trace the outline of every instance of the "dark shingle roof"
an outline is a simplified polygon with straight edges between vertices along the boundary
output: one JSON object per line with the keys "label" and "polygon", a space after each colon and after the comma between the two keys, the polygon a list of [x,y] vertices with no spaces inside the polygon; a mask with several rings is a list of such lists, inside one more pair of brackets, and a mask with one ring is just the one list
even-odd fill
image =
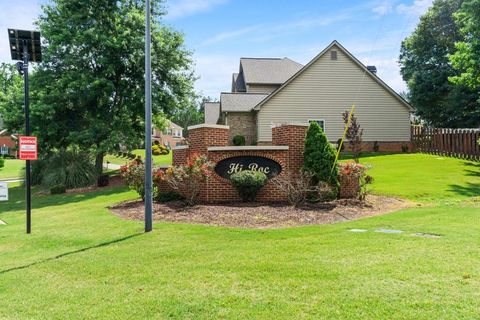
{"label": "dark shingle roof", "polygon": [[241,69],[243,72],[243,77],[246,84],[282,84],[286,81],[301,69],[303,65],[287,58],[279,59],[281,58],[240,58]]}
{"label": "dark shingle roof", "polygon": [[261,101],[269,94],[239,93],[222,93],[220,97],[221,111],[224,112],[246,112],[250,111]]}

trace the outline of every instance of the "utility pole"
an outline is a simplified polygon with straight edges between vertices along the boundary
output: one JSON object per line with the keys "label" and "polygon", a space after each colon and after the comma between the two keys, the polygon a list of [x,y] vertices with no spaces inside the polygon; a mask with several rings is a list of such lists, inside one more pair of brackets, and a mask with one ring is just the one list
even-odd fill
{"label": "utility pole", "polygon": [[151,35],[150,24],[151,20],[150,15],[150,0],[146,0],[145,27],[145,232],[149,232],[152,231],[152,224],[153,216],[152,209],[153,205],[152,192],[153,187],[152,180],[152,123],[151,89]]}

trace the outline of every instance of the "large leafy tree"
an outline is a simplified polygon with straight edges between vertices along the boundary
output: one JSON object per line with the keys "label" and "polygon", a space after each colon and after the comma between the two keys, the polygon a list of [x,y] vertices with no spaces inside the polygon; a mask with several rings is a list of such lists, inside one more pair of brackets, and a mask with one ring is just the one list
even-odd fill
{"label": "large leafy tree", "polygon": [[[63,149],[73,146],[95,153],[97,171],[101,172],[103,158],[106,153],[124,147],[131,148],[139,145],[144,131],[144,0],[53,0],[43,7],[43,13],[37,22],[43,37],[46,41],[43,51],[44,60],[39,66],[32,81],[34,105],[32,112],[32,122],[39,134],[44,150]],[[152,89],[154,113],[172,115],[178,109],[192,104],[194,95],[191,53],[184,48],[183,35],[161,24],[162,6],[161,1],[153,1],[152,18]]]}
{"label": "large leafy tree", "polygon": [[18,132],[20,128],[22,128],[24,122],[23,103],[24,105],[23,94],[23,82],[22,77],[18,73],[15,65],[3,63],[0,66],[0,124],[9,129],[13,132]]}
{"label": "large leafy tree", "polygon": [[400,57],[401,73],[409,88],[409,100],[416,110],[417,115],[431,125],[441,127],[471,127],[477,125],[480,121],[479,105],[476,99],[476,92],[465,85],[457,85],[450,82],[448,78],[460,74],[452,66],[448,56],[456,51],[455,43],[464,39],[454,20],[454,13],[458,11],[462,5],[463,0],[436,0],[426,14],[421,17],[420,22],[413,33],[402,42]]}
{"label": "large leafy tree", "polygon": [[456,43],[457,51],[449,57],[454,67],[460,71],[460,74],[451,77],[450,80],[457,85],[463,85],[467,86],[477,93],[477,99],[480,99],[480,0],[465,0],[460,10],[455,15],[455,19],[463,36],[463,40]]}

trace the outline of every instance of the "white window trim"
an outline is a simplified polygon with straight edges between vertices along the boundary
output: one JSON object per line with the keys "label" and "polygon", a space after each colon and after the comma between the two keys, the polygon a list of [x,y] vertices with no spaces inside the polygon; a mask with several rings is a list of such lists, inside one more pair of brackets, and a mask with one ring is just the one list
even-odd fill
{"label": "white window trim", "polygon": [[322,121],[323,123],[323,131],[326,132],[326,123],[325,119],[308,119],[308,123],[310,124],[310,122],[314,121],[318,123],[318,121]]}

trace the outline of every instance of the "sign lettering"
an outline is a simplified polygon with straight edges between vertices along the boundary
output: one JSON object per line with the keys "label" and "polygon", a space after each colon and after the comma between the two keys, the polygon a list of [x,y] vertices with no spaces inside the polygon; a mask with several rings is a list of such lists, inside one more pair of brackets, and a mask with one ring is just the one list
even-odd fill
{"label": "sign lettering", "polygon": [[249,170],[261,172],[265,174],[269,179],[274,177],[279,174],[282,170],[281,165],[277,162],[268,158],[259,156],[238,156],[229,158],[219,161],[215,167],[215,172],[221,177],[229,179],[231,175],[240,172],[244,170]]}
{"label": "sign lettering", "polygon": [[19,159],[22,160],[37,160],[38,157],[37,152],[37,137],[31,136],[20,136],[19,139]]}

